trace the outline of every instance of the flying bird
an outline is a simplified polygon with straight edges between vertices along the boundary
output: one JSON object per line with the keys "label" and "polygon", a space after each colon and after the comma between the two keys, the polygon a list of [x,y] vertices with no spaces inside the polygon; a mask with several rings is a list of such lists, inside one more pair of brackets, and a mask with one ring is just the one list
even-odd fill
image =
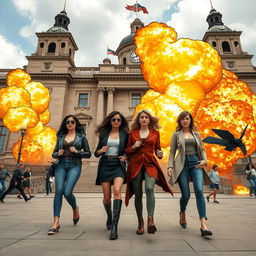
{"label": "flying bird", "polygon": [[217,144],[223,146],[225,146],[225,150],[230,151],[235,151],[237,147],[239,147],[245,156],[247,153],[247,151],[245,145],[242,141],[242,139],[248,126],[248,123],[241,134],[240,138],[238,138],[236,139],[233,134],[226,130],[218,129],[211,129],[213,132],[217,134],[220,138],[213,137],[209,136],[204,139],[203,138],[203,142],[211,144]]}

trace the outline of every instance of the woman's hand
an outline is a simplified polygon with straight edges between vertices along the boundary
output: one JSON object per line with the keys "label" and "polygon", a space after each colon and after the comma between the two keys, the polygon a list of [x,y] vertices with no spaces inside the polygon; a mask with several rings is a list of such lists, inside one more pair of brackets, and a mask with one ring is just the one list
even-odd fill
{"label": "woman's hand", "polygon": [[70,151],[74,153],[77,153],[78,152],[76,148],[73,146],[68,148],[70,149]]}
{"label": "woman's hand", "polygon": [[125,162],[127,159],[128,158],[124,155],[125,156],[119,156],[119,158],[121,162]]}
{"label": "woman's hand", "polygon": [[202,161],[198,161],[198,164],[194,167],[199,168],[203,168],[206,164],[205,160],[200,160]]}
{"label": "woman's hand", "polygon": [[61,149],[58,151],[58,156],[59,156],[63,155],[64,151],[65,150]]}
{"label": "woman's hand", "polygon": [[105,145],[107,146],[103,146],[99,151],[98,149],[98,154],[101,154],[107,152],[109,148],[109,146]]}
{"label": "woman's hand", "polygon": [[135,149],[141,146],[142,142],[140,141],[136,141],[132,147]]}
{"label": "woman's hand", "polygon": [[170,178],[173,174],[173,168],[171,167],[170,166],[167,170],[167,174]]}
{"label": "woman's hand", "polygon": [[157,157],[160,159],[163,157],[163,151],[158,149],[156,152]]}

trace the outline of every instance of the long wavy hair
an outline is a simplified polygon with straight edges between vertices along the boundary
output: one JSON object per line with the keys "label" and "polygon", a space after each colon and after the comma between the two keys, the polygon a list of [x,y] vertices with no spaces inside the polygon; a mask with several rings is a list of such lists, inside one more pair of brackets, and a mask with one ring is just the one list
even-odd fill
{"label": "long wavy hair", "polygon": [[80,122],[75,115],[67,115],[63,120],[57,133],[57,136],[62,135],[64,135],[68,133],[68,130],[66,124],[67,119],[71,117],[75,120],[76,124],[76,129],[75,127],[76,133],[82,134],[86,134],[85,133],[84,129]]}
{"label": "long wavy hair", "polygon": [[191,113],[187,111],[184,111],[180,113],[178,117],[176,123],[177,121],[178,126],[177,124],[176,131],[178,131],[182,130],[181,120],[185,118],[188,115],[190,118],[190,123],[189,127],[191,131],[196,131],[197,129],[197,127],[195,126],[193,117]]}
{"label": "long wavy hair", "polygon": [[139,120],[142,113],[144,113],[148,115],[150,120],[149,127],[149,129],[157,129],[161,128],[158,122],[159,122],[159,118],[152,115],[149,111],[145,110],[140,110],[142,111],[139,111],[137,115],[131,125],[131,130],[136,130],[140,129],[140,125]]}
{"label": "long wavy hair", "polygon": [[124,131],[128,133],[129,132],[129,128],[128,123],[125,117],[118,111],[113,111],[105,117],[101,124],[98,125],[95,131],[95,134],[100,136],[101,137],[105,135],[106,133],[111,131],[112,127],[111,123],[111,119],[116,115],[119,115],[121,119],[121,124],[119,128],[119,131]]}

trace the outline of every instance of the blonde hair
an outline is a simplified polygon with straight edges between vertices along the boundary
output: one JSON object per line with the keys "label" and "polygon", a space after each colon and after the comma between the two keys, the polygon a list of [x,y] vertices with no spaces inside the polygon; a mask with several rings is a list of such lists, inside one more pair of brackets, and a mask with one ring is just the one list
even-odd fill
{"label": "blonde hair", "polygon": [[149,111],[145,110],[142,110],[138,112],[137,115],[133,121],[131,125],[131,130],[136,130],[140,129],[140,126],[139,119],[142,113],[144,113],[148,115],[150,120],[149,127],[151,129],[157,129],[161,128],[158,123],[159,122],[159,118],[152,115]]}

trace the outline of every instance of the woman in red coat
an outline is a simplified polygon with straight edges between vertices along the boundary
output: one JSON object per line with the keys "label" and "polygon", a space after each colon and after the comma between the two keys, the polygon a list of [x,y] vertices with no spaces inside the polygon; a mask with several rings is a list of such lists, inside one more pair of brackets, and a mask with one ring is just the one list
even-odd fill
{"label": "woman in red coat", "polygon": [[130,159],[128,166],[127,178],[126,205],[128,205],[130,199],[135,193],[135,206],[138,219],[138,227],[135,234],[141,235],[144,234],[144,223],[142,215],[142,182],[145,178],[145,193],[146,191],[148,218],[147,229],[148,233],[153,234],[157,231],[153,218],[155,205],[154,190],[155,183],[163,188],[163,190],[172,194],[172,190],[168,186],[163,173],[153,153],[160,159],[163,157],[163,153],[161,149],[159,131],[155,129],[159,129],[158,121],[160,120],[156,117],[153,117],[148,111],[142,110],[137,115],[132,125],[127,147],[125,151],[126,154]]}

